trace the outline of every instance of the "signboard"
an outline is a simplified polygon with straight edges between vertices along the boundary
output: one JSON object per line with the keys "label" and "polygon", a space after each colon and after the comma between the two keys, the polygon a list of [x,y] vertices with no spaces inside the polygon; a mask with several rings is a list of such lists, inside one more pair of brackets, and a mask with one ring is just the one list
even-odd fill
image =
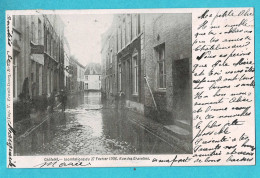
{"label": "signboard", "polygon": [[31,54],[43,54],[44,52],[44,46],[42,45],[36,45],[31,42]]}

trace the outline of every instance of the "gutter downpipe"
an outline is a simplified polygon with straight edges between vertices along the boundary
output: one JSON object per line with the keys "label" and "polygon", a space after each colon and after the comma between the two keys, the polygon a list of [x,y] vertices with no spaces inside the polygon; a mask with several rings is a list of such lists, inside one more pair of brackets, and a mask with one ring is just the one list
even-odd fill
{"label": "gutter downpipe", "polygon": [[158,110],[157,105],[154,98],[152,91],[148,82],[146,75],[144,75],[144,77],[146,81],[148,87],[153,100],[154,105],[156,109],[157,112]]}

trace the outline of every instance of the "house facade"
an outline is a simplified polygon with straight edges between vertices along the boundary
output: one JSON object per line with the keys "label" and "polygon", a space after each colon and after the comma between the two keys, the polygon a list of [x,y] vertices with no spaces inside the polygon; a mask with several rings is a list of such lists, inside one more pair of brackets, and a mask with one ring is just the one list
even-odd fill
{"label": "house facade", "polygon": [[101,65],[97,63],[91,63],[87,65],[86,64],[85,70],[85,74],[84,72],[85,78],[84,82],[85,88],[84,86],[85,91],[100,91],[101,89]]}
{"label": "house facade", "polygon": [[78,87],[78,91],[84,91],[84,76],[85,68],[82,64],[77,61],[76,60],[77,66],[77,77]]}
{"label": "house facade", "polygon": [[[157,120],[174,123],[179,125],[184,124],[187,128],[191,129],[192,112],[191,87],[191,66],[192,50],[191,46],[192,34],[192,21],[191,14],[116,14],[114,18],[113,24],[109,30],[103,35],[102,60],[102,94],[107,98],[121,94],[125,94],[126,107]],[[116,50],[113,49],[116,44]]]}
{"label": "house facade", "polygon": [[[145,110],[147,115],[152,115],[156,109],[160,112],[160,118],[163,119],[172,118],[177,125],[179,121],[188,126],[191,130],[192,112],[192,82],[191,78],[192,74],[192,19],[191,14],[151,14],[146,16],[145,21],[145,53],[145,67],[144,69],[147,82],[149,85],[144,85],[145,105]],[[152,90],[153,97],[151,97],[151,92]]]}
{"label": "house facade", "polygon": [[64,24],[58,15],[34,15],[30,16],[26,15],[14,15],[12,19],[13,27],[13,58],[14,56],[13,65],[13,94],[14,102],[18,100],[18,98],[33,98],[44,95],[50,96],[53,91],[58,91],[64,87],[64,57],[63,52]]}
{"label": "house facade", "polygon": [[83,65],[79,62],[75,56],[70,56],[69,64],[70,78],[70,92],[75,93],[77,92],[84,91],[84,69],[85,69]]}

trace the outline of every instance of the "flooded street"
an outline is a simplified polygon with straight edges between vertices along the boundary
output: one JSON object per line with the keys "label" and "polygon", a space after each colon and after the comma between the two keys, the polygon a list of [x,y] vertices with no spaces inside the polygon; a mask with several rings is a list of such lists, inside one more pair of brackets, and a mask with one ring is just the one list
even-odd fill
{"label": "flooded street", "polygon": [[123,154],[166,154],[177,153],[178,151],[165,141],[155,134],[150,132],[132,118],[144,117],[141,115],[129,110],[116,107],[113,103],[105,102],[101,102],[101,92],[85,92],[80,94],[76,94],[68,96],[67,108],[65,112],[61,112],[61,109],[56,109],[54,113],[50,115],[50,117],[42,122],[29,132],[23,135],[19,140],[15,142],[15,154],[18,155],[92,155],[96,154],[100,155]]}

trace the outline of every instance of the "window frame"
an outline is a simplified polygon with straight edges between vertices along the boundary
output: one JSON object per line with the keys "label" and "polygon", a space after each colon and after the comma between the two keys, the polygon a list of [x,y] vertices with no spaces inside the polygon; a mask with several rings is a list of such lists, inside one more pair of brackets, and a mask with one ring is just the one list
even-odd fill
{"label": "window frame", "polygon": [[38,44],[42,44],[43,43],[42,40],[43,40],[42,33],[42,22],[40,18],[38,18]]}
{"label": "window frame", "polygon": [[110,51],[109,60],[109,65],[111,69],[113,62],[113,49],[111,47]]}
{"label": "window frame", "polygon": [[[157,63],[157,86],[159,90],[166,90],[167,87],[166,82],[166,69],[165,60],[166,62],[165,55],[165,43],[163,43],[159,45],[154,48],[155,52],[155,55]],[[162,64],[163,69],[163,73],[161,75],[160,73],[161,69],[160,71],[160,64]],[[163,52],[162,55],[163,53],[163,58],[160,58],[160,53]],[[161,83],[162,81],[162,85],[161,87]],[[163,81],[160,80],[162,79]]]}
{"label": "window frame", "polygon": [[125,48],[126,44],[126,21],[125,17],[122,21],[122,48]]}
{"label": "window frame", "polygon": [[118,78],[119,84],[119,91],[122,91],[122,67],[121,63],[118,64],[119,76],[119,80]]}
{"label": "window frame", "polygon": [[33,20],[32,19],[31,26],[31,40],[34,44],[35,42],[35,24]]}
{"label": "window frame", "polygon": [[133,80],[133,90],[132,94],[134,95],[138,95],[139,91],[139,82],[138,77],[139,79],[139,75],[138,66],[139,68],[138,61],[138,56],[139,58],[138,52],[135,52],[132,56],[132,64]]}

